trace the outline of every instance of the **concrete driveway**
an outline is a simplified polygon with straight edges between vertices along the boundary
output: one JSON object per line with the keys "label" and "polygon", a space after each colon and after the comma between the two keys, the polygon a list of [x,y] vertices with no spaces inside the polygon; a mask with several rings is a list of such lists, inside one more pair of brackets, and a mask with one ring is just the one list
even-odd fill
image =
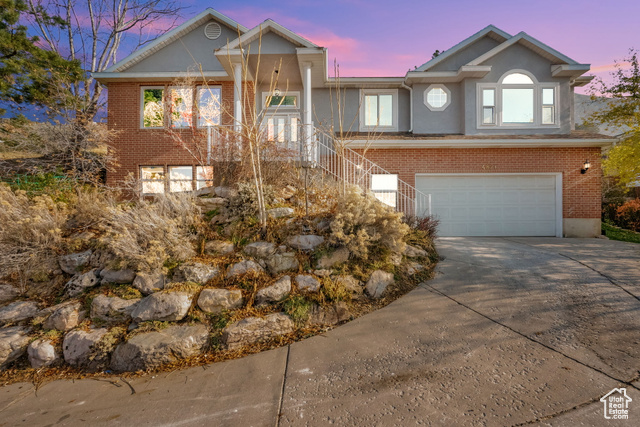
{"label": "concrete driveway", "polygon": [[[281,425],[510,425],[639,425],[640,413],[640,245],[595,239],[513,238],[449,238],[438,241],[439,252],[446,258],[437,267],[437,277],[381,310],[358,319],[325,334],[283,348],[224,363],[129,381],[80,380],[48,383],[35,392],[33,386],[19,383],[0,389],[0,425],[214,425],[218,426]],[[605,420],[600,398],[615,387],[625,387],[632,400],[628,420]]]}

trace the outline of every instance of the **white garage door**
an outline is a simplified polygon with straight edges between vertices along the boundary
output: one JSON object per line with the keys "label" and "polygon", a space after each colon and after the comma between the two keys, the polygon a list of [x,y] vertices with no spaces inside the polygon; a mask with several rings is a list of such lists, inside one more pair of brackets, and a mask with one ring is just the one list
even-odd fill
{"label": "white garage door", "polygon": [[468,174],[462,175],[443,174],[439,175],[416,175],[416,188],[425,193],[431,194],[432,212],[440,221],[438,236],[561,236],[561,198],[556,193],[556,186],[561,187],[558,176],[554,174],[546,175],[510,175]]}

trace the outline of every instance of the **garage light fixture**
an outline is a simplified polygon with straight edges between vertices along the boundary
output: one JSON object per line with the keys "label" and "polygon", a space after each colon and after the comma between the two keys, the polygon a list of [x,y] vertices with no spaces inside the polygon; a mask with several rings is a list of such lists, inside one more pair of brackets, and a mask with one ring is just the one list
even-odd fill
{"label": "garage light fixture", "polygon": [[590,169],[591,165],[589,160],[587,159],[584,163],[582,168],[581,170],[581,174],[584,174]]}

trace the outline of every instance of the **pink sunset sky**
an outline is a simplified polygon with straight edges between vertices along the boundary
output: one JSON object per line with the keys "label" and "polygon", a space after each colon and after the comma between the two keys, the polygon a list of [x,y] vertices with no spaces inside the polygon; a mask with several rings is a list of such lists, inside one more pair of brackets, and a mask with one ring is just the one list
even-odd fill
{"label": "pink sunset sky", "polygon": [[512,35],[523,31],[579,62],[592,64],[592,74],[606,78],[617,60],[622,60],[631,48],[640,49],[640,0],[540,0],[534,1],[508,0],[394,0],[232,0],[213,1],[185,0],[181,3],[190,8],[183,13],[185,21],[210,6],[250,28],[270,18],[315,43],[328,48],[329,62],[337,61],[342,76],[403,76],[406,71],[427,61],[436,49],[442,51],[449,48],[491,23]]}

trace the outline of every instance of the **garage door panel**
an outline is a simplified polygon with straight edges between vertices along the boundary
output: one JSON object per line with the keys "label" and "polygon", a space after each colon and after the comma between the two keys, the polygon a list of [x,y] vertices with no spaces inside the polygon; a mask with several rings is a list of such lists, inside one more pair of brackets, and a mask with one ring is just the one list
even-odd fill
{"label": "garage door panel", "polygon": [[556,175],[453,175],[416,176],[416,185],[419,190],[432,196],[432,212],[440,220],[439,235],[444,236],[556,236]]}

